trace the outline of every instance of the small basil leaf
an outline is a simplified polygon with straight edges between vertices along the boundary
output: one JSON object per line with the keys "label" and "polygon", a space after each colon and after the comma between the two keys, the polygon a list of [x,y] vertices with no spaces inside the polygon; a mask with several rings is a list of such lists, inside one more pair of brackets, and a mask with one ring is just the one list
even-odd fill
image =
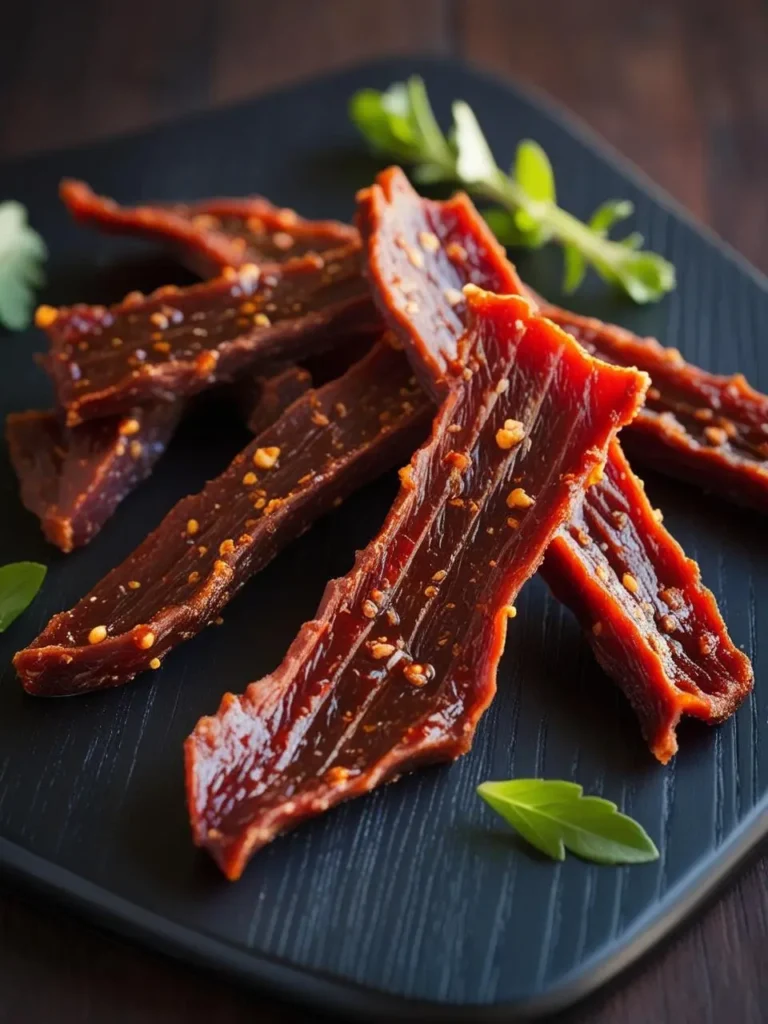
{"label": "small basil leaf", "polygon": [[656,846],[641,826],[634,820],[618,811],[615,803],[596,797],[584,797],[581,785],[560,780],[524,779],[501,782],[487,782],[478,787],[478,794],[502,817],[537,849],[556,860],[564,859],[566,849],[584,859],[598,863],[612,865],[642,863],[657,859],[659,855]]}
{"label": "small basil leaf", "polygon": [[554,174],[550,161],[541,146],[533,140],[522,140],[517,148],[513,176],[530,198],[538,201],[556,203],[556,196]]}
{"label": "small basil leaf", "polygon": [[30,604],[39,590],[46,574],[46,567],[38,563],[30,562],[19,562],[0,566],[0,633],[5,631]]}

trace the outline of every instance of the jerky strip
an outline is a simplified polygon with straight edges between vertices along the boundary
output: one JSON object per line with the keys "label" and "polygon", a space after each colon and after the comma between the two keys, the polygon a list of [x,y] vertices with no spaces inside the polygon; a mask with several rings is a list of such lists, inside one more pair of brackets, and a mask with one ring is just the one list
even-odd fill
{"label": "jerky strip", "polygon": [[542,572],[554,594],[576,613],[599,663],[624,691],[636,712],[645,738],[657,759],[665,764],[677,751],[676,726],[684,713],[714,725],[727,719],[752,689],[753,675],[749,659],[731,642],[713,594],[701,584],[699,569],[661,524],[661,517],[651,507],[639,480],[634,476],[617,442],[613,444],[599,486],[592,487],[565,529],[561,531],[548,550]]}
{"label": "jerky strip", "polygon": [[[477,319],[472,331],[474,371],[466,382],[459,376],[437,414],[431,437],[401,473],[402,489],[379,535],[360,553],[350,574],[329,584],[315,620],[303,626],[280,667],[238,697],[227,693],[216,716],[201,720],[186,745],[188,799],[195,841],[208,849],[229,879],[239,877],[253,852],[283,830],[419,765],[457,757],[469,749],[478,719],[494,695],[496,670],[515,596],[539,564],[553,533],[568,515],[588,476],[604,461],[607,445],[618,426],[631,418],[643,397],[644,377],[596,362],[554,325],[531,314],[528,302],[517,297],[499,298],[477,291],[469,300]],[[511,416],[523,422],[528,443],[507,451],[495,444],[496,433]],[[517,529],[508,526],[511,496],[527,495],[526,508]]]}
{"label": "jerky strip", "polygon": [[265,199],[258,197],[236,199],[218,198],[187,204],[145,204],[134,207],[122,207],[112,199],[96,195],[85,182],[65,178],[60,185],[60,196],[75,220],[109,233],[137,236],[171,245],[189,268],[206,278],[214,276],[227,266],[238,267],[246,263],[280,263],[312,253],[320,253],[355,243],[358,236],[352,227],[333,221],[311,221],[303,219],[292,210],[278,208]]}
{"label": "jerky strip", "polygon": [[51,350],[45,365],[54,381],[58,402],[66,411],[69,426],[85,419],[125,412],[134,404],[187,396],[234,376],[252,365],[274,358],[289,359],[339,343],[347,335],[380,329],[361,271],[361,249],[358,243],[325,257],[307,256],[280,267],[247,264],[212,281],[186,288],[164,287],[146,298],[137,292],[111,308],[80,305],[59,310],[41,306],[35,320],[48,331]]}
{"label": "jerky strip", "polygon": [[55,412],[33,411],[9,414],[5,425],[11,460],[19,480],[23,505],[39,518],[46,538],[66,553],[92,539],[126,496],[148,476],[172,437],[182,413],[182,402],[176,402],[136,408],[126,417],[111,417],[67,428]]}
{"label": "jerky strip", "polygon": [[343,377],[301,397],[274,424],[237,455],[228,469],[200,492],[179,502],[145,541],[71,610],[56,615],[32,645],[16,654],[14,664],[26,691],[49,696],[78,693],[123,684],[147,668],[158,668],[168,651],[212,622],[246,581],[336,502],[411,452],[425,432],[432,410],[401,354],[382,343]]}
{"label": "jerky strip", "polygon": [[768,397],[752,388],[741,373],[728,377],[711,374],[686,362],[675,348],[665,348],[652,338],[641,338],[622,328],[545,304],[541,312],[572,334],[587,350],[610,362],[636,366],[648,372],[652,380],[646,405],[622,439],[628,452],[644,464],[740,503],[768,513]]}
{"label": "jerky strip", "polygon": [[312,387],[312,377],[308,370],[295,365],[290,365],[272,367],[270,374],[258,374],[237,383],[236,387],[246,426],[254,435],[258,435],[278,419],[281,414],[297,399]]}
{"label": "jerky strip", "polygon": [[[682,713],[696,714],[711,723],[723,720],[736,709],[751,688],[753,675],[748,658],[733,645],[711,593],[702,586],[698,569],[662,525],[616,442],[610,449],[605,477],[589,488],[569,528],[555,536],[542,569],[546,580],[583,623],[600,662],[627,694],[637,712],[644,735],[657,758],[667,761],[677,749],[674,728]],[[450,244],[477,253],[482,245],[482,262],[474,261],[470,273],[494,281],[504,274],[497,264],[508,261],[499,249],[487,244],[487,227],[470,204],[461,226],[464,237],[455,235],[455,199],[447,204],[420,199],[398,168],[380,174],[378,184],[360,194],[359,219],[368,244],[369,272],[376,298],[386,319],[397,331],[414,362],[432,376],[432,394],[443,391],[445,367],[462,359],[456,326],[466,309],[450,291],[461,279],[461,261],[452,261],[450,278],[444,276],[447,265],[439,253]],[[513,447],[521,442],[520,424],[513,422],[498,435],[498,444]],[[662,593],[674,592],[675,609],[670,608]],[[416,269],[411,255],[417,245],[421,256]],[[407,274],[411,283],[406,297],[401,286]],[[634,642],[642,624],[642,643]]]}

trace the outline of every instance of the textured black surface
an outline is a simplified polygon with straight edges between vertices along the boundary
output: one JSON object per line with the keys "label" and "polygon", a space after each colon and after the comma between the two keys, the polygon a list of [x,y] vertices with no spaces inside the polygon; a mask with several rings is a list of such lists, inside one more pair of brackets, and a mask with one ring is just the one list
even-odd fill
{"label": "textured black surface", "polygon": [[[8,666],[0,679],[0,860],[125,930],[161,946],[316,1002],[388,1016],[425,1011],[414,1002],[391,1004],[380,994],[433,1003],[436,1015],[480,1019],[477,1003],[507,1019],[572,999],[623,965],[684,912],[763,829],[768,779],[766,695],[761,691],[768,658],[759,632],[768,591],[764,520],[650,475],[648,491],[718,597],[734,639],[755,661],[757,684],[753,698],[717,732],[694,724],[681,728],[681,754],[665,769],[653,762],[621,697],[597,668],[574,622],[536,579],[524,590],[500,672],[498,698],[480,725],[473,753],[450,767],[428,770],[328,814],[261,852],[238,885],[229,885],[190,844],[182,790],[181,742],[201,713],[213,712],[224,689],[238,690],[276,666],[299,624],[312,614],[327,577],[344,571],[381,522],[396,484],[389,479],[355,496],[255,579],[225,613],[225,621],[176,652],[161,670],[119,691],[59,702],[24,697]],[[346,120],[346,101],[354,89],[422,71],[441,115],[459,95],[475,108],[502,165],[510,161],[518,137],[538,138],[554,161],[561,203],[584,216],[609,195],[636,201],[636,227],[677,265],[681,285],[673,296],[651,310],[633,308],[592,282],[575,305],[678,346],[686,357],[720,373],[741,370],[760,389],[768,391],[768,295],[763,282],[580,138],[513,90],[451,63],[395,61],[355,70],[239,107],[71,153],[40,157],[0,169],[0,195],[24,200],[52,250],[47,301],[114,300],[127,289],[184,280],[184,274],[139,244],[100,238],[71,225],[55,197],[58,177],[73,174],[124,200],[259,191],[310,216],[351,216],[355,189],[369,182],[376,168]],[[69,606],[139,541],[175,500],[221,469],[245,439],[233,421],[206,409],[186,425],[150,482],[128,501],[89,548],[65,558],[43,544],[33,518],[21,509],[5,451],[0,456],[0,562],[35,557],[52,566],[42,596],[0,640],[0,665],[37,633],[52,612]],[[524,849],[473,793],[486,778],[538,775],[571,778],[615,801],[644,824],[662,851],[657,864],[623,869],[597,868],[572,859],[555,866]],[[50,390],[30,358],[42,340],[35,334],[3,339],[2,412],[46,404]],[[520,263],[531,284],[556,300],[560,256],[548,249]]]}

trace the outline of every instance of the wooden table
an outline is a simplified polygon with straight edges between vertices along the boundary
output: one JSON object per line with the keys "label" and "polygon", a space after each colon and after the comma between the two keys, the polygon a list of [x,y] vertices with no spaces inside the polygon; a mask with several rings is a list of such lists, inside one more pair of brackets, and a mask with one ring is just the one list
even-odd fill
{"label": "wooden table", "polygon": [[[0,157],[28,153],[136,128],[195,109],[229,102],[289,81],[374,56],[410,52],[454,54],[543,89],[574,111],[762,269],[768,271],[768,13],[764,0],[514,0],[256,0],[24,0],[3,11],[0,74]],[[0,1024],[128,1024],[299,1022],[310,1018],[112,938],[11,891],[6,883],[0,894]],[[728,1021],[737,1024],[768,1020],[768,858],[755,859],[717,902],[630,974],[564,1017],[569,1023],[680,1024]]]}

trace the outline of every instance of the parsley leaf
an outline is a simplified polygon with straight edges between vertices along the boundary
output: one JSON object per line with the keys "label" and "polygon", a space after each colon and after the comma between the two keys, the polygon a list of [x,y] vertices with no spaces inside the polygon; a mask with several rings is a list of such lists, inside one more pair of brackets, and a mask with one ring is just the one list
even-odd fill
{"label": "parsley leaf", "polygon": [[396,83],[383,92],[367,88],[355,94],[350,101],[350,117],[375,151],[413,166],[413,178],[420,183],[448,182],[462,184],[470,192],[494,203],[502,209],[488,211],[487,219],[502,242],[536,248],[553,239],[563,247],[565,255],[564,289],[572,293],[582,282],[589,265],[605,280],[623,290],[638,303],[657,301],[676,286],[674,266],[657,253],[639,250],[643,240],[637,233],[617,241],[608,237],[609,228],[632,213],[632,203],[615,199],[603,204],[586,224],[557,205],[554,173],[546,153],[534,140],[521,141],[510,176],[499,168],[472,109],[463,101],[453,103],[453,126],[445,136],[433,115],[423,80],[414,76],[406,83]]}
{"label": "parsley leaf", "polygon": [[46,248],[41,236],[28,225],[26,207],[15,201],[0,202],[0,323],[12,330],[24,330],[30,323],[34,301],[34,292],[43,282],[42,264],[47,254]]}
{"label": "parsley leaf", "polygon": [[518,779],[501,782],[485,782],[478,787],[477,793],[525,839],[544,854],[556,860],[564,861],[566,849],[586,860],[611,865],[642,863],[658,859],[659,854],[655,845],[642,827],[631,818],[619,812],[615,803],[596,797],[584,796],[581,785],[567,781],[538,779]]}

